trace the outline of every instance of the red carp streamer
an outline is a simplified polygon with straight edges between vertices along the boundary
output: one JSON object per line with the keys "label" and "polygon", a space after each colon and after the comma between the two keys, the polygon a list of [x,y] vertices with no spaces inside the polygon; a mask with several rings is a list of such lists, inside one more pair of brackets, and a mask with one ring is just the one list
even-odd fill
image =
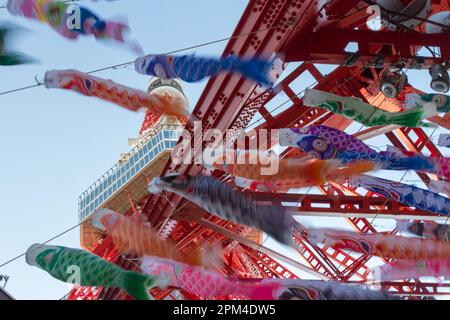
{"label": "red carp streamer", "polygon": [[176,250],[174,243],[169,240],[162,240],[153,229],[150,224],[141,219],[127,217],[116,213],[108,209],[103,208],[96,211],[91,219],[91,224],[95,227],[106,232],[111,235],[115,246],[123,253],[128,253],[136,255],[140,257],[146,255],[151,255],[171,259],[189,264],[199,265],[203,265],[208,263],[199,250],[194,252],[188,256],[183,255]]}
{"label": "red carp streamer", "polygon": [[118,84],[110,80],[103,79],[84,73],[74,70],[56,70],[46,72],[44,82],[45,88],[55,88],[71,90],[82,94],[86,96],[93,96],[118,105],[135,112],[142,108],[146,108],[152,113],[172,116],[176,116],[184,120],[188,117],[189,113],[185,106],[185,102],[182,98],[173,96],[165,92],[164,95],[150,94],[150,95],[145,92]]}

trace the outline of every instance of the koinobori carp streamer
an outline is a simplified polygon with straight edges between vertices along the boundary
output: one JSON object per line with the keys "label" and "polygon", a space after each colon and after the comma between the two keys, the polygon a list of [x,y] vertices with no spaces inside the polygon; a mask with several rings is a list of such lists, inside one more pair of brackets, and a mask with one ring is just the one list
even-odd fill
{"label": "koinobori carp streamer", "polygon": [[[67,1],[44,0],[9,0],[7,6],[8,11],[13,15],[23,16],[23,17],[45,23],[52,27],[58,33],[68,39],[75,39],[82,35],[91,35],[98,39],[110,39],[128,46],[137,53],[142,53],[141,47],[137,44],[126,39],[125,33],[129,31],[129,27],[125,23],[106,20],[100,18],[90,10],[84,7],[68,3]],[[69,10],[73,7],[73,11]]]}
{"label": "koinobori carp streamer", "polygon": [[54,246],[35,244],[28,249],[26,253],[26,260],[29,265],[35,266],[45,271],[58,280],[82,286],[86,286],[114,288],[120,288],[124,290],[134,298],[140,300],[150,300],[149,290],[157,284],[157,278],[135,272],[125,270],[103,259],[98,256],[80,249],[75,249],[58,246]]}
{"label": "koinobori carp streamer", "polygon": [[436,240],[406,237],[398,236],[390,234],[369,234],[333,229],[311,228],[303,234],[313,243],[317,244],[321,243],[328,246],[335,248],[351,250],[359,253],[391,259],[403,259],[407,260],[422,259],[450,259],[450,243]]}
{"label": "koinobori carp streamer", "polygon": [[445,157],[427,157],[417,153],[406,153],[392,147],[385,151],[377,152],[358,139],[342,131],[325,126],[319,125],[304,128],[280,129],[280,146],[287,146],[296,147],[315,158],[325,160],[336,159],[345,164],[357,161],[371,161],[378,165],[378,169],[393,170],[412,170],[436,174],[444,178],[450,178],[450,159]]}
{"label": "koinobori carp streamer", "polygon": [[441,134],[439,137],[438,141],[438,145],[442,147],[450,148],[450,134]]}
{"label": "koinobori carp streamer", "polygon": [[166,289],[168,287],[172,287],[182,289],[196,296],[203,298],[211,299],[228,296],[236,296],[248,298],[254,300],[274,300],[273,293],[274,289],[278,289],[280,285],[272,284],[265,285],[263,284],[246,283],[237,279],[230,279],[216,272],[207,270],[201,267],[193,266],[166,259],[150,256],[142,257],[141,268],[146,274],[159,277],[162,289]]}
{"label": "koinobori carp streamer", "polygon": [[395,300],[396,298],[383,291],[370,289],[361,285],[351,285],[328,281],[318,280],[283,279],[272,279],[256,280],[262,283],[274,283],[280,285],[282,289],[278,289],[276,296],[278,300]]}
{"label": "koinobori carp streamer", "polygon": [[169,287],[182,289],[198,297],[210,299],[229,296],[238,297],[244,297],[253,300],[289,300],[293,299],[308,300],[380,300],[389,299],[389,296],[383,292],[363,288],[359,286],[345,285],[322,281],[287,279],[250,279],[228,278],[216,272],[206,270],[202,268],[179,263],[172,260],[146,256],[141,260],[141,269],[146,273],[152,276],[157,276],[162,279],[159,283],[163,283],[162,289]]}
{"label": "koinobori carp streamer", "polygon": [[11,26],[0,26],[0,66],[11,66],[23,64],[32,62],[33,60],[29,57],[21,53],[16,52],[12,51],[8,48],[8,39],[11,33],[14,31],[15,27]]}
{"label": "koinobori carp streamer", "polygon": [[429,116],[423,108],[418,110],[414,109],[398,112],[389,112],[375,107],[360,100],[349,97],[343,97],[330,93],[312,89],[306,89],[305,94],[303,98],[303,102],[306,106],[315,107],[327,110],[358,122],[368,127],[376,126],[397,125],[407,127],[428,127],[433,125],[421,121]]}
{"label": "koinobori carp streamer", "polygon": [[405,101],[405,109],[417,109],[422,108],[428,111],[430,115],[440,113],[448,113],[450,110],[450,96],[445,95],[441,94],[407,94]]}
{"label": "koinobori carp streamer", "polygon": [[124,86],[111,80],[107,80],[74,70],[55,70],[51,71],[47,71],[45,75],[44,84],[46,88],[54,88],[70,90],[77,92],[86,96],[93,96],[118,105],[131,111],[137,111],[145,107],[150,113],[176,116],[185,119],[190,115],[185,107],[185,103],[183,99],[179,97],[173,96],[166,92],[162,95],[158,94],[148,94],[142,91]]}
{"label": "koinobori carp streamer", "polygon": [[424,238],[429,239],[439,240],[448,242],[450,238],[450,225],[444,224],[440,224],[433,221],[426,221],[422,222],[418,221],[397,221],[397,229],[401,232],[405,231]]}
{"label": "koinobori carp streamer", "polygon": [[380,178],[364,175],[351,177],[351,185],[361,187],[378,194],[384,197],[418,209],[442,215],[450,215],[450,199],[439,194],[413,186]]}
{"label": "koinobori carp streamer", "polygon": [[161,239],[153,229],[150,224],[141,217],[141,219],[120,215],[109,209],[102,208],[95,211],[90,221],[93,226],[105,232],[110,235],[116,248],[123,253],[133,254],[140,257],[146,255],[172,259],[189,264],[200,265],[207,261],[202,261],[202,256],[200,251],[194,251],[191,255],[186,256],[176,251],[175,244],[168,240]]}
{"label": "koinobori carp streamer", "polygon": [[236,177],[248,179],[270,184],[274,190],[282,190],[292,188],[297,188],[321,185],[330,180],[346,179],[351,176],[374,170],[378,167],[371,161],[356,162],[348,165],[342,165],[338,160],[318,160],[312,159],[308,160],[297,158],[281,159],[278,155],[250,150],[241,150],[227,149],[222,153],[219,152],[217,156],[212,159],[212,167],[226,172]]}
{"label": "koinobori carp streamer", "polygon": [[164,190],[170,192],[177,194],[196,204],[212,214],[225,219],[264,231],[281,243],[290,245],[292,242],[292,232],[293,228],[302,229],[302,227],[281,204],[265,205],[259,204],[250,196],[236,190],[226,184],[208,176],[171,175],[166,177],[154,178],[149,186],[149,192],[154,193],[158,193]]}
{"label": "koinobori carp streamer", "polygon": [[225,71],[236,72],[251,79],[266,85],[270,85],[271,81],[269,77],[271,62],[265,59],[259,58],[242,58],[235,56],[231,56],[223,58],[217,58],[197,56],[192,54],[179,56],[171,55],[149,55],[138,58],[135,62],[135,68],[138,73],[155,76],[164,79],[178,78],[187,82],[198,82],[209,76],[213,76]]}
{"label": "koinobori carp streamer", "polygon": [[373,275],[373,281],[377,282],[392,281],[406,279],[418,279],[421,277],[446,277],[450,276],[450,260],[448,259],[440,260],[442,259],[421,259],[417,260],[396,260],[384,265],[372,269]]}
{"label": "koinobori carp streamer", "polygon": [[431,182],[430,180],[429,187],[430,191],[437,193],[441,193],[446,195],[449,196],[450,194],[450,182],[445,180],[432,180]]}

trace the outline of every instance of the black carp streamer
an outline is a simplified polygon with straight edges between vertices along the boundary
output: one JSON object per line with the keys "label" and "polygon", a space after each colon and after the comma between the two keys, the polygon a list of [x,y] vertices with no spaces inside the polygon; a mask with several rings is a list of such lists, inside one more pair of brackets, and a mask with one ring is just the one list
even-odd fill
{"label": "black carp streamer", "polygon": [[283,244],[292,245],[292,232],[293,226],[297,230],[303,230],[303,228],[299,223],[295,221],[290,212],[280,204],[263,205],[258,203],[250,196],[234,189],[228,185],[208,176],[171,175],[171,176],[157,178],[153,179],[149,186],[150,193],[158,193],[164,190],[175,193],[189,200],[214,215],[231,221],[251,227],[257,228],[265,232]]}

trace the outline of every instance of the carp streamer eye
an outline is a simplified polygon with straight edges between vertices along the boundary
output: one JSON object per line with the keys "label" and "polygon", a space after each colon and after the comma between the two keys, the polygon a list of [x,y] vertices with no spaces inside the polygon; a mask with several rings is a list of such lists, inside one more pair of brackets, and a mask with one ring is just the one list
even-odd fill
{"label": "carp streamer eye", "polygon": [[443,95],[434,95],[432,99],[432,100],[437,106],[438,107],[442,107],[446,105],[447,103],[447,97],[446,97]]}
{"label": "carp streamer eye", "polygon": [[318,139],[313,142],[313,148],[318,151],[321,152],[323,152],[327,150],[328,149],[328,145],[325,141]]}

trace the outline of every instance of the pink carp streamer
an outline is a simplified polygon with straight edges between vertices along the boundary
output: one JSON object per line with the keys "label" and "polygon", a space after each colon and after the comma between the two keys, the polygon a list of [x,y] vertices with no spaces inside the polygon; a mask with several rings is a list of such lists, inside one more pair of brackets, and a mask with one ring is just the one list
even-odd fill
{"label": "pink carp streamer", "polygon": [[359,253],[392,259],[418,260],[419,259],[450,259],[450,244],[446,242],[427,239],[404,237],[388,234],[367,234],[351,232],[342,230],[326,229],[309,229],[305,235],[312,242],[316,244],[321,243],[335,248],[351,250]]}
{"label": "pink carp streamer", "polygon": [[423,259],[419,260],[415,260],[411,261],[407,260],[397,260],[373,269],[373,279],[375,282],[392,281],[406,279],[417,279],[421,277],[446,277],[450,276],[450,260],[446,259],[445,260],[435,259]]}
{"label": "pink carp streamer", "polygon": [[268,184],[268,189],[281,190],[321,185],[330,180],[346,179],[348,177],[377,169],[376,164],[370,161],[359,161],[346,165],[342,165],[338,160],[318,160],[312,159],[308,160],[296,158],[292,159],[281,159],[277,154],[267,154],[264,152],[249,150],[237,150],[229,149],[213,158],[212,167],[233,175],[233,176],[252,180]]}
{"label": "pink carp streamer", "polygon": [[[126,23],[107,20],[103,20],[87,8],[63,1],[47,0],[9,0],[7,6],[8,11],[13,15],[21,16],[33,20],[48,24],[51,28],[64,37],[70,39],[76,39],[81,35],[91,35],[98,39],[104,39],[113,40],[127,46],[135,52],[139,54],[144,53],[139,44],[133,41],[127,40],[125,35],[130,29]],[[74,16],[78,15],[78,21]]]}
{"label": "pink carp streamer", "polygon": [[84,73],[74,70],[55,70],[46,72],[44,82],[45,88],[56,88],[70,90],[77,92],[86,96],[93,96],[118,105],[135,112],[143,108],[148,109],[151,113],[158,114],[163,114],[172,116],[176,116],[182,119],[187,119],[189,114],[183,99],[178,97],[173,96],[166,92],[162,95],[153,94],[149,95],[145,92],[118,84],[110,80],[103,79]]}
{"label": "pink carp streamer", "polygon": [[162,289],[169,287],[182,289],[193,295],[203,298],[212,299],[232,296],[233,297],[242,297],[254,300],[365,300],[382,300],[390,298],[383,292],[370,290],[357,286],[344,285],[322,281],[317,281],[282,279],[246,279],[228,278],[216,272],[206,270],[200,267],[191,266],[166,259],[145,256],[142,260],[141,265],[142,272],[152,276],[158,276],[158,283],[161,283]]}
{"label": "pink carp streamer", "polygon": [[149,275],[158,275],[159,283],[163,283],[162,288],[173,287],[182,289],[196,296],[204,298],[215,298],[229,296],[239,296],[257,300],[274,300],[272,291],[276,288],[280,288],[282,286],[270,283],[266,285],[250,284],[237,280],[229,279],[216,272],[205,270],[204,268],[187,265],[168,259],[163,259],[156,257],[147,256],[142,258],[141,268],[143,272]]}
{"label": "pink carp streamer", "polygon": [[206,264],[207,262],[199,251],[195,251],[190,256],[185,256],[177,252],[175,244],[169,240],[164,240],[159,237],[156,232],[152,229],[151,225],[142,218],[140,219],[127,217],[116,213],[108,209],[103,208],[97,210],[91,218],[91,224],[95,227],[106,232],[112,236],[113,242],[117,249],[123,253],[133,254],[140,257],[146,255],[152,255],[164,258],[169,258],[178,261],[190,264],[199,265]]}

